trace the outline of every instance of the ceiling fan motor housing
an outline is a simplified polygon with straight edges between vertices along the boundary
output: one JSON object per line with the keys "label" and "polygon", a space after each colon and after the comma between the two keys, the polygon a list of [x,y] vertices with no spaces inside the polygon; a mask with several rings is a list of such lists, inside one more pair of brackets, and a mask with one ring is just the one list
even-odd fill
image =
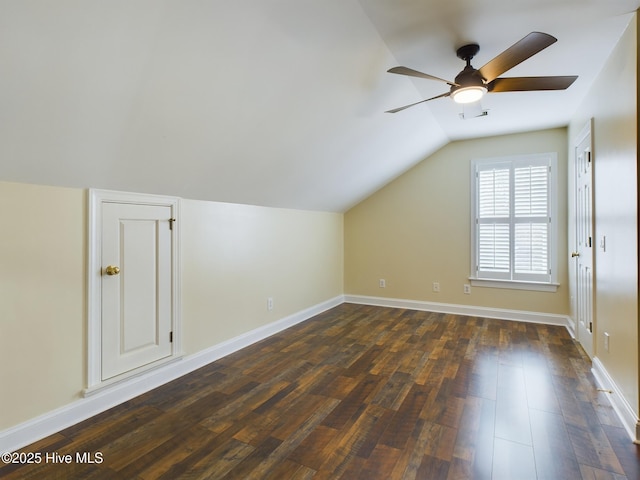
{"label": "ceiling fan motor housing", "polygon": [[456,53],[458,57],[466,61],[466,67],[456,76],[454,82],[456,84],[451,86],[450,93],[451,97],[458,103],[470,103],[479,100],[488,90],[484,81],[478,70],[471,66],[471,60],[478,52],[480,48],[478,44],[469,44],[459,48]]}
{"label": "ceiling fan motor housing", "polygon": [[486,88],[484,81],[480,74],[478,70],[469,65],[468,65],[456,76],[454,81],[456,85],[452,86],[452,91],[460,87],[481,86]]}
{"label": "ceiling fan motor housing", "polygon": [[456,103],[470,103],[478,101],[488,90],[488,89],[483,79],[478,71],[468,64],[461,73],[457,75],[455,79],[455,85],[452,85],[450,91],[450,95]]}
{"label": "ceiling fan motor housing", "polygon": [[[458,57],[466,62],[466,66],[455,78],[455,83],[460,87],[470,87],[472,86],[485,87],[484,81],[479,71],[471,66],[471,61],[478,52],[479,52],[480,48],[478,44],[468,44],[457,49],[456,53]],[[452,87],[452,94],[456,87]]]}

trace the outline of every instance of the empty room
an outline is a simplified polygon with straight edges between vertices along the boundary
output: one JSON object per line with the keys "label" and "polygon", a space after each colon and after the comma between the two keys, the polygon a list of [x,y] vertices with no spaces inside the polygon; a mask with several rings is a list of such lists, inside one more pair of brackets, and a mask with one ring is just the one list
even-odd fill
{"label": "empty room", "polygon": [[0,478],[211,479],[640,479],[640,339],[638,305],[638,0],[521,0],[404,0],[249,0],[238,2],[207,0],[7,0],[0,3],[0,200],[3,206],[0,251]]}

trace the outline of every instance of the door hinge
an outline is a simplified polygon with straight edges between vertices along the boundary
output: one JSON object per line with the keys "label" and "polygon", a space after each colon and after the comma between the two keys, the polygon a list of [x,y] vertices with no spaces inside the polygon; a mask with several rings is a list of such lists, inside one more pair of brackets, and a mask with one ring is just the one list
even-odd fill
{"label": "door hinge", "polygon": [[591,248],[592,246],[592,238],[590,235],[588,238],[588,247]]}
{"label": "door hinge", "polygon": [[592,333],[593,333],[593,322],[589,322],[589,332]]}
{"label": "door hinge", "polygon": [[175,218],[171,218],[167,221],[169,221],[169,224],[170,230],[173,230],[173,225],[175,221],[176,223],[176,219]]}
{"label": "door hinge", "polygon": [[173,333],[171,330],[169,337],[170,344],[171,343],[173,343]]}

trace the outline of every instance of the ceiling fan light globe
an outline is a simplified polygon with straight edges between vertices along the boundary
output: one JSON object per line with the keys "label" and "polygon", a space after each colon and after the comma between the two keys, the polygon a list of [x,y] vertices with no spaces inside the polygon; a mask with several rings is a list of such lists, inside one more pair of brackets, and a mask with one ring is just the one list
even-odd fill
{"label": "ceiling fan light globe", "polygon": [[451,95],[454,101],[461,104],[471,103],[479,101],[487,92],[487,88],[482,86],[469,86],[467,87],[461,87],[452,92]]}

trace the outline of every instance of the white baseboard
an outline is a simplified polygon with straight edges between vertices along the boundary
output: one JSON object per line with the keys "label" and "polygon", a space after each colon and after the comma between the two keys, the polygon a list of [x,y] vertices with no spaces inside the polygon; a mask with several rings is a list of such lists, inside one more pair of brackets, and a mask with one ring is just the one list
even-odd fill
{"label": "white baseboard", "polygon": [[343,303],[345,298],[341,295],[273,322],[191,355],[186,356],[179,360],[116,384],[111,388],[102,389],[84,398],[0,432],[0,453],[12,452],[91,417],[106,410],[204,366],[223,357],[306,320],[316,315]]}
{"label": "white baseboard", "polygon": [[606,395],[618,417],[632,440],[635,444],[640,444],[640,419],[623,395],[622,392],[608,372],[603,364],[598,357],[594,357],[592,361],[592,371],[600,388],[604,390],[603,394]]}
{"label": "white baseboard", "polygon": [[401,308],[451,314],[483,317],[496,319],[509,320],[564,326],[573,337],[572,324],[569,317],[565,315],[493,308],[432,302],[356,295],[344,295],[344,301],[350,303]]}

